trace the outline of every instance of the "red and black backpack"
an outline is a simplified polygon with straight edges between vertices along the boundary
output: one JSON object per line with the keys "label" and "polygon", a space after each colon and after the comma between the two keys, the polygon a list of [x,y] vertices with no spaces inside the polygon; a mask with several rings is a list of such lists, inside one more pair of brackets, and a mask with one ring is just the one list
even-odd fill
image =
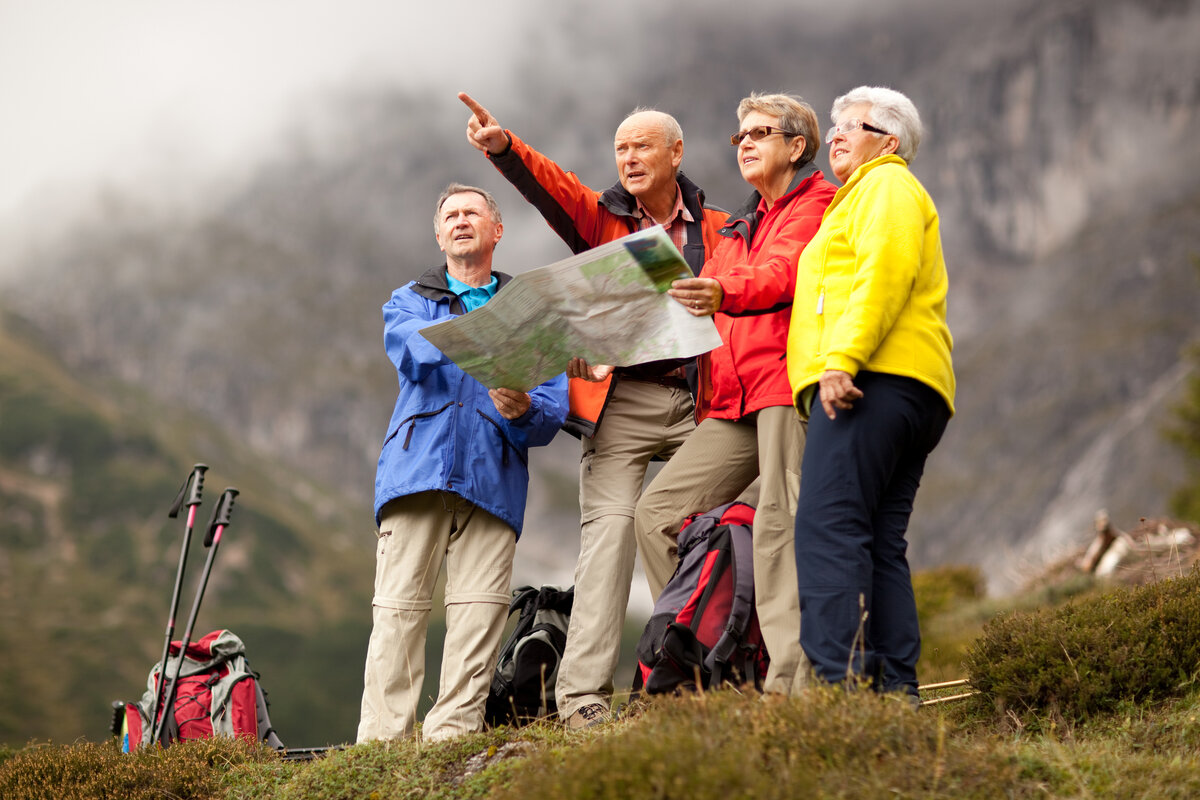
{"label": "red and black backpack", "polygon": [[683,688],[710,688],[727,682],[737,685],[751,683],[760,690],[769,664],[755,609],[751,529],[755,508],[736,501],[684,520],[678,539],[678,567],[655,604],[651,618],[637,646],[638,674],[635,679],[648,694],[663,693]]}

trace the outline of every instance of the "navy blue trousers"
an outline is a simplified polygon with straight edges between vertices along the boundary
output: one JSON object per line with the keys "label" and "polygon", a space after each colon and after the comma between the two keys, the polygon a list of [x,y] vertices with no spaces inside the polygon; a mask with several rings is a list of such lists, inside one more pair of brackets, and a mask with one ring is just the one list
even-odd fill
{"label": "navy blue trousers", "polygon": [[854,381],[863,394],[850,411],[838,410],[836,420],[829,420],[815,397],[808,427],[795,529],[795,547],[802,620],[800,641],[819,678],[835,684],[853,675],[868,680],[875,690],[917,695],[916,664],[920,654],[920,634],[906,550],[906,530],[927,458],[942,436],[951,413],[938,392],[911,378],[861,371]]}

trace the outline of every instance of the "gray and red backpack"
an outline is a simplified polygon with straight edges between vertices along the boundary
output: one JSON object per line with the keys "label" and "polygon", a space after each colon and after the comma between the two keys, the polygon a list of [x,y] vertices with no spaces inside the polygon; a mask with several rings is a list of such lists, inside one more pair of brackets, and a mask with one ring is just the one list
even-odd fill
{"label": "gray and red backpack", "polygon": [[637,645],[638,667],[634,686],[650,694],[672,692],[681,689],[714,688],[724,683],[753,685],[760,691],[769,663],[755,608],[751,527],[755,508],[737,501],[686,518],[678,536],[678,567],[655,604],[652,615]]}
{"label": "gray and red backpack", "polygon": [[[255,673],[249,669],[242,640],[229,630],[216,630],[187,646],[179,673],[179,684],[164,727],[163,746],[179,740],[204,739],[219,735],[260,740],[280,750],[284,747],[270,724],[265,694]],[[130,752],[151,743],[159,712],[154,706],[163,693],[159,693],[163,664],[157,663],[150,672],[147,689],[140,702],[114,702],[113,733],[121,737],[122,752]],[[174,675],[182,642],[172,641],[169,648],[168,675]]]}

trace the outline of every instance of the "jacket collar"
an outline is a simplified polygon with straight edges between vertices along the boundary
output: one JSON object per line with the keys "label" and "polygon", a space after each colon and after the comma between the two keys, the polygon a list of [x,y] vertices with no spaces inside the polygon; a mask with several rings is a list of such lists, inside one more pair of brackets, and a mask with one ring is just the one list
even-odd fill
{"label": "jacket collar", "polygon": [[[757,211],[762,199],[761,194],[755,189],[742,206],[729,217],[719,232],[723,236],[730,238],[741,235],[747,243],[752,241],[760,221]],[[803,184],[819,172],[815,162],[811,162],[797,171],[783,196],[776,202],[776,206],[787,204],[796,195],[800,193]]]}
{"label": "jacket collar", "polygon": [[[415,280],[412,287],[415,292],[435,302],[450,301],[452,313],[463,313],[461,303],[457,295],[450,290],[447,278],[447,266],[444,262],[441,266],[430,268]],[[508,282],[512,280],[512,276],[494,269],[491,274],[498,279],[499,289],[503,289]]]}
{"label": "jacket collar", "polygon": [[[637,212],[637,200],[624,187],[622,183],[618,182],[601,194],[600,203],[609,211],[615,215],[623,217],[635,217]],[[702,218],[704,198],[703,190],[688,179],[682,171],[677,171],[676,180],[681,190],[684,204],[693,217],[698,220]]]}
{"label": "jacket collar", "polygon": [[[680,188],[684,205],[693,219],[687,223],[687,244],[683,249],[682,255],[695,275],[699,275],[704,263],[711,254],[707,252],[704,234],[704,191],[691,181],[682,171],[677,171],[676,180]],[[600,195],[599,204],[619,218],[624,219],[630,234],[638,229],[637,208],[637,200],[618,182]]]}
{"label": "jacket collar", "polygon": [[908,164],[904,159],[894,154],[888,154],[866,162],[858,167],[849,177],[844,185],[839,188],[831,205],[835,204],[870,172],[878,167],[889,164],[897,164],[906,168]]}

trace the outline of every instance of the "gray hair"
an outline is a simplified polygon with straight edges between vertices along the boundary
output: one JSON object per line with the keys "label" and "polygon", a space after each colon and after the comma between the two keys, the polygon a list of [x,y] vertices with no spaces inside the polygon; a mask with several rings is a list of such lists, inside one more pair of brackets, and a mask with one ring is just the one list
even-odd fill
{"label": "gray hair", "polygon": [[434,224],[435,234],[440,233],[440,210],[450,196],[460,193],[475,193],[482,197],[494,222],[498,224],[502,222],[500,210],[493,196],[487,191],[481,188],[452,181],[442,192],[438,199],[435,207]]}
{"label": "gray hair", "polygon": [[749,113],[756,111],[763,114],[776,117],[784,130],[791,131],[804,137],[805,147],[800,159],[795,166],[799,168],[814,160],[819,151],[821,141],[817,114],[812,107],[799,96],[777,93],[753,93],[741,100],[737,109],[737,116],[740,124]]}
{"label": "gray hair", "polygon": [[832,121],[836,125],[842,112],[851,105],[868,104],[871,108],[872,123],[896,136],[899,143],[895,153],[909,163],[915,159],[922,137],[922,124],[916,107],[908,97],[898,91],[884,87],[859,86],[834,100],[831,112]]}
{"label": "gray hair", "polygon": [[640,113],[653,113],[659,121],[659,126],[664,136],[666,146],[671,147],[678,141],[683,139],[682,129],[676,118],[669,114],[650,107],[639,106],[630,111],[622,121],[622,124],[630,118]]}

